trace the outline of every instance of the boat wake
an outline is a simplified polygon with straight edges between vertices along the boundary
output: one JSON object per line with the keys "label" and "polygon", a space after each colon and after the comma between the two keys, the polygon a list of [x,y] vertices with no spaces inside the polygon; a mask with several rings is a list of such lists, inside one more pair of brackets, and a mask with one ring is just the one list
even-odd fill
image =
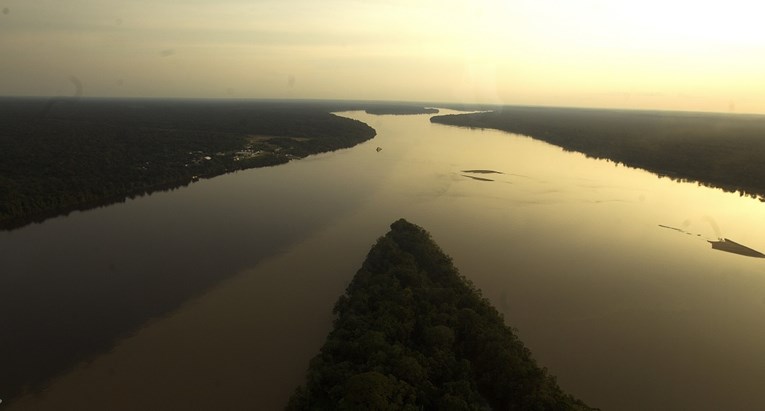
{"label": "boat wake", "polygon": [[[659,224],[659,227],[676,231],[688,235],[700,238],[711,244],[713,249],[727,252],[735,254],[757,258],[765,258],[765,254],[736,242],[727,238],[719,237],[716,239],[711,239],[700,234],[695,234],[679,228]],[[715,230],[719,236],[719,228]]]}

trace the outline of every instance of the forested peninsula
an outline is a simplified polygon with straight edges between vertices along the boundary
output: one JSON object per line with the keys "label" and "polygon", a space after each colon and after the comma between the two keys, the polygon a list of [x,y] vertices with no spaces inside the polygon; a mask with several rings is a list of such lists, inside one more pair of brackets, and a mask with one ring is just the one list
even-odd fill
{"label": "forested peninsula", "polygon": [[431,118],[432,123],[477,128],[490,128],[529,136],[594,158],[607,159],[632,167],[641,168],[660,175],[683,181],[694,181],[701,184],[756,197],[765,201],[765,170],[762,166],[762,160],[765,156],[765,116],[669,112],[521,107],[503,107],[491,112],[437,116]]}
{"label": "forested peninsula", "polygon": [[329,114],[330,106],[249,101],[171,100],[141,100],[0,98],[0,229],[10,229],[72,211],[87,209],[116,202],[155,191],[180,187],[198,179],[249,168],[277,165],[312,154],[350,147],[375,136],[375,130],[362,122]]}
{"label": "forested peninsula", "polygon": [[287,406],[289,410],[564,410],[592,410],[588,406],[562,390],[547,370],[538,366],[529,351],[504,321],[502,316],[457,269],[424,229],[401,219],[391,225],[391,230],[372,247],[360,269],[334,307],[336,318],[334,326],[319,354],[311,361],[305,385],[297,389]]}

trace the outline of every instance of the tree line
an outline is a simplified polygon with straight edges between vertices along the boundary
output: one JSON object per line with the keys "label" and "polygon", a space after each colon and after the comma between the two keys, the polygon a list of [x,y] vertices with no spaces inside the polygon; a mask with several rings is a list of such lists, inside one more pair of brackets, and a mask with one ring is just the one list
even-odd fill
{"label": "tree line", "polygon": [[681,181],[692,181],[765,200],[765,170],[760,164],[765,155],[765,116],[641,111],[515,107],[503,107],[491,112],[437,116],[430,118],[433,123],[478,128],[491,128],[529,136],[595,158],[606,159],[632,167],[640,168]]}
{"label": "tree line", "polygon": [[237,170],[281,164],[293,158],[349,147],[374,137],[375,131],[364,123],[333,115],[320,107],[259,102],[223,101],[24,99],[0,99],[0,228],[11,228],[71,211],[121,201],[134,196],[185,185],[199,177],[210,177]]}
{"label": "tree line", "polygon": [[540,367],[512,329],[505,324],[502,316],[457,269],[424,229],[401,219],[391,225],[391,230],[372,247],[360,269],[334,307],[335,319],[334,326],[320,352],[310,363],[305,385],[297,388],[286,409],[296,410],[591,410],[586,404],[563,391],[545,368]]}

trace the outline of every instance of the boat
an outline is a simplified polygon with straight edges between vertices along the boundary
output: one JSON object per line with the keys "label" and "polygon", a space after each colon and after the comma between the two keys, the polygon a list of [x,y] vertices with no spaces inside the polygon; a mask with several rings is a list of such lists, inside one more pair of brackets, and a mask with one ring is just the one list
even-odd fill
{"label": "boat", "polygon": [[765,254],[758,251],[750,248],[726,238],[721,238],[715,241],[708,241],[711,245],[713,249],[737,254],[747,256],[758,258],[765,258]]}

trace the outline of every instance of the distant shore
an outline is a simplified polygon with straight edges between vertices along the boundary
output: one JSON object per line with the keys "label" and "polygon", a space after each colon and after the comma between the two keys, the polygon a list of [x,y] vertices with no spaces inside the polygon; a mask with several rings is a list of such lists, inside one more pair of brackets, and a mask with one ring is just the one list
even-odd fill
{"label": "distant shore", "polygon": [[335,107],[313,104],[280,102],[140,100],[5,98],[0,100],[0,203],[0,229],[13,229],[78,210],[85,210],[120,202],[157,191],[178,188],[197,180],[244,169],[277,165],[313,154],[350,147],[375,137],[376,131],[362,122],[334,115],[328,112]]}
{"label": "distant shore", "polygon": [[494,112],[433,116],[431,122],[440,124],[474,128],[490,128],[525,135],[595,158],[606,159],[632,167],[639,168],[677,180],[690,181],[765,200],[765,169],[761,166],[765,153],[765,116],[697,113],[648,112],[638,111],[513,107],[505,107]]}
{"label": "distant shore", "polygon": [[394,106],[385,106],[373,107],[365,109],[366,114],[379,115],[405,115],[428,114],[435,114],[439,113],[439,110],[435,108],[430,108],[415,106],[398,105]]}

